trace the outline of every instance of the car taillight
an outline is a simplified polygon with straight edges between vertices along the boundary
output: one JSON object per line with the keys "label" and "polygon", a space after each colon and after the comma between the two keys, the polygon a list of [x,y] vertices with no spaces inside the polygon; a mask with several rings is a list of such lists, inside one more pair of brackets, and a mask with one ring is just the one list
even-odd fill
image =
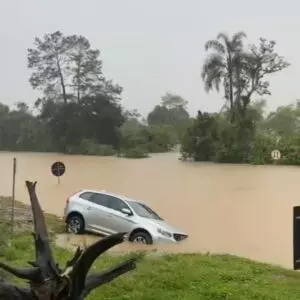
{"label": "car taillight", "polygon": [[67,198],[66,203],[66,205],[68,205],[72,197],[77,194],[81,192],[83,190],[80,190],[78,191]]}

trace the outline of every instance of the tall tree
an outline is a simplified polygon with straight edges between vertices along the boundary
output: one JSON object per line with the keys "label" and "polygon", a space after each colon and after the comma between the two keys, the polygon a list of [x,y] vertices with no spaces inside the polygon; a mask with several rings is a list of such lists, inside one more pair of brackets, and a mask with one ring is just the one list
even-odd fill
{"label": "tall tree", "polygon": [[66,38],[71,45],[69,53],[71,65],[71,82],[77,102],[81,99],[82,95],[86,94],[93,86],[94,82],[102,79],[102,61],[98,59],[100,51],[91,49],[91,46],[89,42],[85,37],[81,36],[74,35]]}
{"label": "tall tree", "polygon": [[178,95],[174,94],[166,93],[161,99],[161,105],[156,105],[152,111],[148,115],[147,120],[149,125],[156,125],[160,126],[164,125],[175,126],[181,125],[185,123],[189,120],[189,114],[186,109],[188,103],[185,99]]}
{"label": "tall tree", "polygon": [[226,34],[219,34],[217,40],[208,41],[205,46],[206,51],[212,50],[205,62],[202,69],[202,77],[204,81],[205,88],[208,92],[213,89],[219,90],[221,84],[223,83],[225,100],[229,100],[230,105],[231,121],[233,121],[238,113],[242,118],[245,117],[247,107],[250,103],[251,97],[256,94],[261,96],[270,94],[269,86],[269,82],[264,79],[268,75],[280,71],[288,67],[289,63],[285,61],[283,57],[278,55],[275,51],[276,42],[260,38],[259,45],[250,45],[248,50],[243,48],[243,39],[247,36],[242,32],[238,32],[230,40]]}
{"label": "tall tree", "polygon": [[238,84],[241,88],[241,93],[240,97],[236,100],[240,102],[239,106],[244,113],[250,103],[251,97],[256,94],[260,96],[269,95],[271,94],[269,87],[269,82],[265,80],[265,77],[269,75],[280,71],[286,68],[290,65],[282,56],[278,55],[275,51],[276,41],[269,41],[263,38],[259,38],[259,46],[254,45],[250,45],[248,52],[243,55],[241,74],[240,80]]}
{"label": "tall tree", "polygon": [[102,72],[102,62],[99,57],[100,51],[91,48],[91,44],[85,36],[75,35],[65,36],[59,31],[50,34],[46,34],[42,39],[35,37],[34,48],[28,50],[28,67],[33,70],[30,80],[32,87],[43,91],[46,100],[51,99],[57,101],[63,99],[64,105],[70,100],[79,102],[81,98],[88,95],[95,96],[100,93],[110,97],[113,100],[118,100],[122,91],[121,87],[115,84],[110,80],[106,80]]}
{"label": "tall tree", "polygon": [[217,39],[206,42],[205,47],[205,51],[210,51],[202,67],[202,77],[207,93],[213,89],[219,91],[221,83],[223,84],[224,90],[224,96],[227,101],[229,101],[232,121],[234,117],[234,77],[239,77],[241,56],[243,52],[243,39],[247,37],[243,30],[234,34],[231,39],[226,33],[218,33]]}
{"label": "tall tree", "polygon": [[102,63],[99,50],[92,49],[90,42],[82,35],[72,35],[66,36],[59,31],[46,35],[42,38],[35,38],[34,48],[28,50],[28,67],[33,70],[30,80],[32,87],[43,91],[44,96],[36,101],[36,105],[40,110],[40,119],[47,125],[60,151],[68,151],[68,146],[77,147],[81,139],[91,139],[97,143],[106,143],[116,145],[118,137],[115,129],[121,125],[123,121],[119,101],[122,88],[104,77],[102,70]]}
{"label": "tall tree", "polygon": [[107,81],[103,75],[102,68],[102,61],[99,57],[101,52],[97,49],[92,49],[89,41],[83,36],[72,35],[65,38],[70,46],[68,52],[69,59],[71,66],[71,85],[73,88],[74,97],[79,101],[83,97],[88,95],[93,96],[103,92],[113,97],[120,94],[122,91],[121,87],[112,83],[112,81]]}
{"label": "tall tree", "polygon": [[36,37],[34,43],[34,48],[28,49],[28,67],[33,70],[29,80],[33,88],[36,89],[42,90],[47,98],[58,100],[62,98],[65,104],[67,103],[68,97],[66,89],[66,79],[69,75],[70,70],[68,57],[67,55],[70,45],[60,31],[56,31],[56,32],[44,35],[42,39]]}
{"label": "tall tree", "polygon": [[179,106],[186,110],[187,108],[188,101],[187,101],[179,95],[175,94],[167,93],[161,97],[161,105],[167,108],[167,109],[171,109],[178,108]]}

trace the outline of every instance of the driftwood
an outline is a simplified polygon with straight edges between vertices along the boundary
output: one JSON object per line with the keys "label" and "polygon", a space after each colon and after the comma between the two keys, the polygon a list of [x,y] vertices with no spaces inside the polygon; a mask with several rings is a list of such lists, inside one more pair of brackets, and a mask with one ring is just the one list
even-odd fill
{"label": "driftwood", "polygon": [[33,216],[34,230],[33,236],[35,245],[35,262],[27,262],[32,266],[27,269],[18,269],[0,262],[0,267],[19,278],[27,280],[29,284],[29,288],[20,288],[4,281],[0,281],[0,300],[27,300],[31,299],[42,300],[82,300],[94,289],[113,280],[123,274],[136,268],[137,257],[130,259],[119,265],[103,273],[88,275],[88,272],[97,257],[112,247],[124,241],[124,233],[115,234],[98,241],[86,249],[82,250],[78,248],[73,258],[67,262],[66,266],[63,270],[55,263],[51,249],[47,230],[43,213],[35,192],[36,182],[25,181],[29,194]]}

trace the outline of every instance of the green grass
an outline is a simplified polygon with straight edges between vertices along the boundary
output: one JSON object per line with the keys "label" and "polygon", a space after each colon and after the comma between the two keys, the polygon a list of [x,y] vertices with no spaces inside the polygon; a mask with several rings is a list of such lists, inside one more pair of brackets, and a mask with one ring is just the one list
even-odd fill
{"label": "green grass", "polygon": [[[300,300],[300,273],[232,256],[224,255],[176,254],[160,256],[156,253],[143,258],[137,269],[106,285],[99,288],[92,293],[88,299],[93,300],[178,300],[198,300],[205,299],[222,300],[226,299],[233,300],[263,299],[270,300]],[[11,265],[23,268],[27,266],[27,262],[33,259],[34,252],[32,239],[27,227],[25,232],[16,231],[14,236],[11,240],[11,246],[0,250],[0,260],[7,262]],[[105,255],[96,261],[91,272],[102,271],[123,260],[129,255]],[[56,259],[62,268],[72,255],[69,251],[53,246],[54,253]],[[62,229],[63,224],[61,220],[56,217],[47,214],[46,219],[48,226],[51,231]],[[10,276],[10,280],[22,285],[27,284]],[[5,278],[5,274],[1,271],[0,276]]]}
{"label": "green grass", "polygon": [[[147,256],[142,259],[136,270],[94,291],[88,299],[93,300],[107,299],[114,300],[124,300],[133,299],[154,300],[161,299],[166,300],[215,299],[244,299],[286,299],[291,300],[300,298],[300,273],[270,266],[231,256],[219,255],[173,254],[162,256]],[[34,254],[31,236],[23,234],[15,237],[12,241],[11,247],[4,251],[0,259],[14,266],[25,267],[27,261],[32,260]],[[92,272],[103,270],[125,259],[126,256],[106,255],[95,263]],[[68,259],[72,256],[68,251],[54,246],[55,257],[62,267]]]}

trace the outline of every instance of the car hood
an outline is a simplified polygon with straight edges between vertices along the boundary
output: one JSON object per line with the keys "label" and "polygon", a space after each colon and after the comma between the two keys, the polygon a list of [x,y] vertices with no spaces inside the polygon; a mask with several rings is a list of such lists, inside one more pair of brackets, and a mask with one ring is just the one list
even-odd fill
{"label": "car hood", "polygon": [[158,220],[145,218],[143,219],[148,221],[147,222],[153,226],[156,226],[172,233],[175,233],[187,235],[185,232],[180,229],[176,228],[172,226],[166,222],[162,220]]}

